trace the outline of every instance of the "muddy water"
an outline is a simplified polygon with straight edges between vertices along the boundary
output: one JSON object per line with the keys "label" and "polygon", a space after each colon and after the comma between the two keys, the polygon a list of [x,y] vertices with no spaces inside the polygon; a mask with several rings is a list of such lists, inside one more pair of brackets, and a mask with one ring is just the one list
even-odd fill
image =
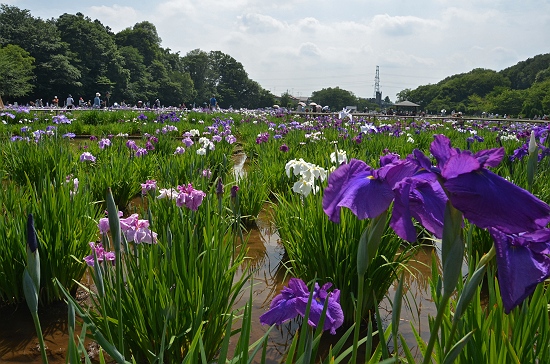
{"label": "muddy water", "polygon": [[[0,308],[0,363],[42,363],[40,350],[33,321],[27,306],[24,302],[18,306],[7,306]],[[62,301],[45,307],[39,307],[39,315],[49,363],[65,363],[69,339],[67,321],[67,305]],[[85,344],[91,359],[97,359],[98,351],[97,345],[87,338]],[[85,302],[87,295],[79,290],[76,297],[81,304]],[[84,277],[82,283],[88,286],[92,284],[91,279]],[[76,330],[80,333],[78,324]]]}
{"label": "muddy water", "polygon": [[[255,269],[254,273],[253,302],[251,342],[258,340],[264,335],[268,328],[259,324],[259,316],[267,310],[271,301],[288,281],[289,277],[285,277],[285,267],[280,263],[284,253],[284,249],[280,243],[275,228],[269,221],[264,211],[258,220],[258,229],[252,230],[248,244],[250,263]],[[415,256],[407,265],[408,270],[404,274],[404,293],[400,326],[400,332],[404,337],[413,355],[420,359],[420,353],[411,327],[411,323],[426,342],[429,336],[428,316],[435,317],[436,313],[436,307],[430,295],[430,285],[432,254],[435,254],[439,265],[440,257],[440,247],[433,245],[426,245],[419,248]],[[267,354],[267,363],[279,363],[290,345],[298,325],[296,321],[292,321],[271,331],[268,337]],[[397,286],[396,281],[380,305],[381,314],[385,325],[390,324],[392,311],[391,306]],[[250,292],[250,284],[235,307],[241,307],[248,301]],[[335,343],[338,338],[332,338],[328,337],[326,341],[327,346]],[[233,344],[237,341],[235,337]]]}

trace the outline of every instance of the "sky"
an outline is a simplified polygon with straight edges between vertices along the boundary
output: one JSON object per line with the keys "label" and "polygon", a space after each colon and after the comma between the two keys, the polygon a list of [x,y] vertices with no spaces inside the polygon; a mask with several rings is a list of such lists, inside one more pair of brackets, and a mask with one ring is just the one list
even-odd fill
{"label": "sky", "polygon": [[407,88],[414,89],[421,85],[434,84],[449,76],[481,68],[499,71],[540,54],[550,53],[550,0],[279,0],[172,0],[138,1],[134,0],[86,1],[3,0],[2,3],[30,10],[32,16],[44,19],[56,18],[65,13],[74,14],[78,12],[111,28],[115,33],[143,21],[154,23],[162,41],[161,46],[183,56],[192,50],[219,51],[229,55],[242,64],[249,77],[277,96],[285,92],[303,97],[325,88],[336,87],[353,92],[357,97],[374,97],[376,70],[379,66],[379,87],[383,97],[395,101],[397,93]]}

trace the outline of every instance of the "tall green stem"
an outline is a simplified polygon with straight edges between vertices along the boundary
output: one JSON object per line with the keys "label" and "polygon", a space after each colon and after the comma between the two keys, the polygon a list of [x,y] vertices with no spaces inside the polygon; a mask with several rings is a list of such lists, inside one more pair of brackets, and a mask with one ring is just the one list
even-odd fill
{"label": "tall green stem", "polygon": [[48,361],[46,353],[46,348],[43,336],[39,319],[38,314],[39,313],[32,311],[34,312],[31,312],[33,319],[39,342],[42,360],[43,363],[46,364],[48,363]]}
{"label": "tall green stem", "polygon": [[364,274],[358,274],[358,295],[356,311],[356,315],[354,333],[353,347],[352,358],[351,363],[357,363],[357,357],[358,345],[360,330],[362,319],[362,311],[364,291]]}
{"label": "tall green stem", "polygon": [[430,332],[430,338],[424,356],[423,364],[431,363],[431,358],[433,350],[436,340],[438,336],[439,329],[442,323],[445,312],[445,308],[449,301],[451,295],[446,295],[444,294],[441,298],[438,307],[436,318],[433,324],[432,328]]}

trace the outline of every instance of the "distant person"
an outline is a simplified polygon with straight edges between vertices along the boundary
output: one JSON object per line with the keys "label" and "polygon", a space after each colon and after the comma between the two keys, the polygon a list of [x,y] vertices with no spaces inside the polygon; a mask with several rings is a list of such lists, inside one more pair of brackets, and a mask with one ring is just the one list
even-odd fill
{"label": "distant person", "polygon": [[93,108],[99,108],[101,107],[101,103],[100,94],[101,93],[97,92],[93,102]]}
{"label": "distant person", "polygon": [[157,98],[154,103],[154,108],[160,108],[161,106],[160,100]]}
{"label": "distant person", "polygon": [[54,107],[58,107],[59,101],[58,97],[56,96],[55,95],[52,101],[52,106]]}
{"label": "distant person", "polygon": [[83,100],[83,97],[80,97],[79,100],[79,107],[83,107],[87,106],[87,102],[86,104],[85,100]]}
{"label": "distant person", "polygon": [[69,94],[66,100],[66,108],[68,109],[72,109],[74,104],[74,100],[71,95],[72,94]]}
{"label": "distant person", "polygon": [[210,109],[212,110],[216,110],[217,106],[217,101],[215,97],[216,96],[212,96],[212,98],[210,100]]}

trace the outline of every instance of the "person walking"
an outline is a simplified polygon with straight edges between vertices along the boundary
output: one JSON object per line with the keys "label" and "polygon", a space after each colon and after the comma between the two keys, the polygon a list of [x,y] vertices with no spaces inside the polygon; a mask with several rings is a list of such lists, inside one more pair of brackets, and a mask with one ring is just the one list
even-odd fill
{"label": "person walking", "polygon": [[72,109],[74,105],[74,99],[73,99],[71,94],[69,94],[66,100],[66,108],[68,109]]}
{"label": "person walking", "polygon": [[210,108],[212,111],[216,110],[217,106],[217,101],[215,97],[216,96],[212,96],[212,98],[210,100]]}
{"label": "person walking", "polygon": [[101,93],[97,92],[95,97],[94,100],[93,104],[93,108],[98,108],[98,110],[101,106],[101,103],[100,94]]}

